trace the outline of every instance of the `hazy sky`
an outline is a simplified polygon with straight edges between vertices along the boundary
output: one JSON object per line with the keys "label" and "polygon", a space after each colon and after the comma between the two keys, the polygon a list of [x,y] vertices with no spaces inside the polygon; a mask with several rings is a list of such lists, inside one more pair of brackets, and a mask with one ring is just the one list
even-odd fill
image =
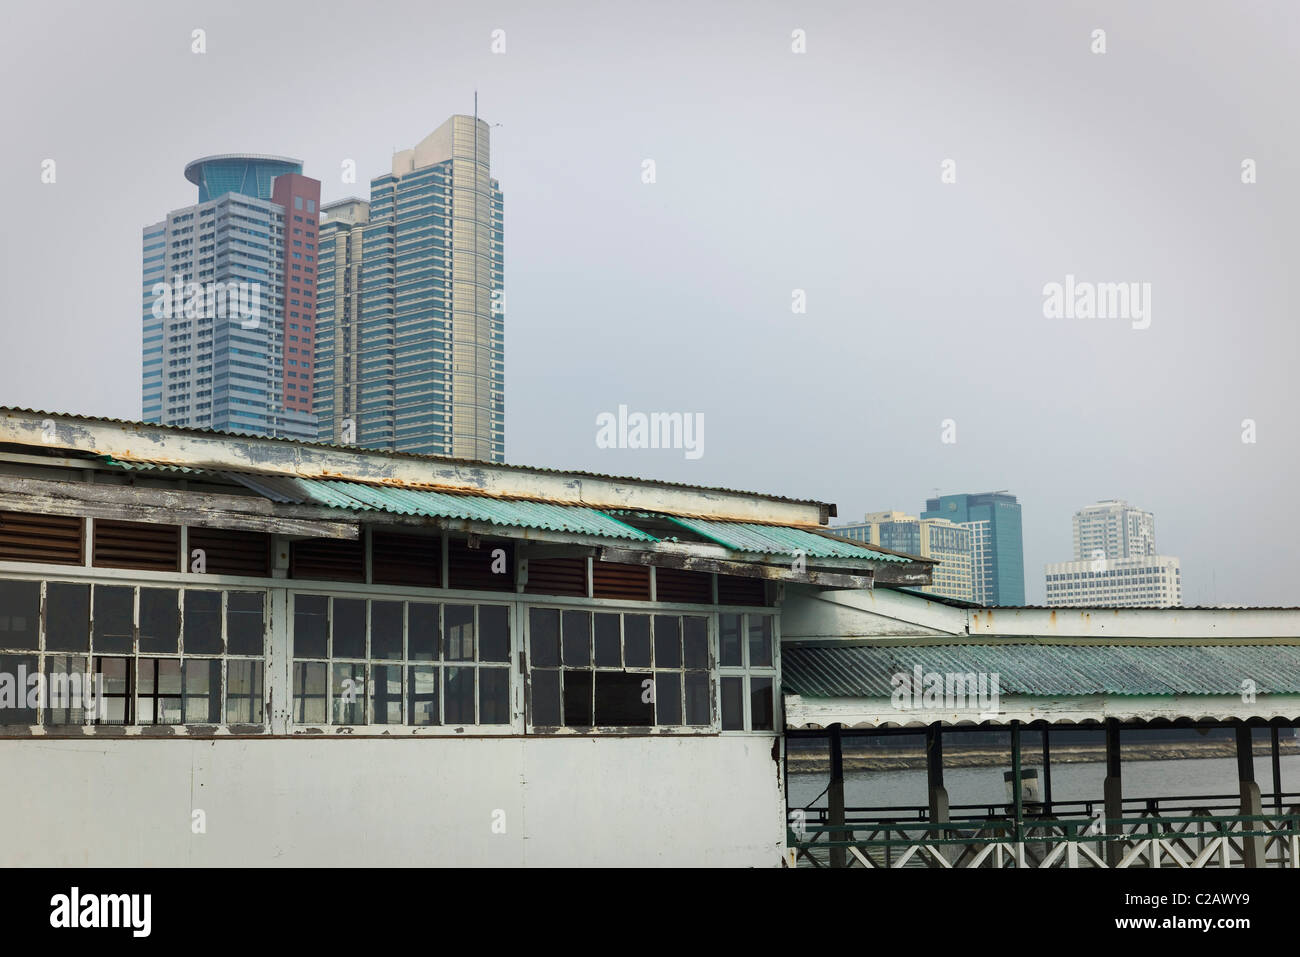
{"label": "hazy sky", "polygon": [[[1118,497],[1155,512],[1158,550],[1182,558],[1185,603],[1296,604],[1300,511],[1291,508],[1298,465],[1296,315],[1300,6],[1294,3],[664,2],[642,3],[168,2],[10,4],[0,42],[6,148],[0,152],[6,211],[0,404],[129,418],[140,417],[140,228],[197,198],[182,169],[200,155],[246,151],[299,157],[328,200],[361,194],[391,160],[479,96],[480,114],[493,124],[492,163],[505,195],[507,461],[766,491],[836,502],[841,522],[887,507],[917,512],[931,493],[1010,489],[1024,506],[1027,600],[1043,601],[1043,563],[1071,558],[1071,513],[1095,500]],[[622,403],[634,411],[703,412],[705,452],[597,449],[595,418]],[[1078,281],[1151,283],[1149,329],[1123,319],[1044,318],[1043,287],[1070,274]],[[356,160],[359,184],[340,182],[343,160]],[[207,30],[207,53],[191,53],[193,29]],[[1258,182],[1242,184],[1242,160],[1255,160]],[[792,290],[806,290],[807,313],[792,313]],[[57,161],[55,184],[39,179],[45,158]],[[1257,442],[1241,442],[1245,418],[1256,420]],[[805,30],[806,53],[792,53],[792,31]],[[943,420],[955,420],[956,443],[941,442]],[[643,160],[655,161],[656,183],[642,183]],[[1105,30],[1105,54],[1091,52],[1095,29]],[[940,181],[946,159],[955,161],[956,183]],[[490,51],[496,29],[505,30],[505,53]]]}

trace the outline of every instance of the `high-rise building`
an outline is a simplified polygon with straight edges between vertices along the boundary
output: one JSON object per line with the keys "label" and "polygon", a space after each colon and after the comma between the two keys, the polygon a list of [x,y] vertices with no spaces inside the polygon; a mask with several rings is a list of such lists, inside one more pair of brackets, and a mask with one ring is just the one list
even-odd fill
{"label": "high-rise building", "polygon": [[142,342],[142,418],[149,422],[312,440],[318,428],[312,406],[312,327],[315,308],[315,242],[319,182],[304,176],[298,160],[264,155],[234,154],[197,159],[186,167],[185,176],[199,188],[197,204],[170,212],[165,220],[143,229]]}
{"label": "high-rise building", "polygon": [[974,601],[974,583],[972,563],[972,530],[941,518],[922,519],[899,511],[867,513],[863,522],[826,528],[830,533],[912,555],[935,559],[940,563],[933,570],[933,583],[920,589],[924,592],[967,601]]}
{"label": "high-rise building", "polygon": [[1141,557],[1155,555],[1154,530],[1154,518],[1152,513],[1135,508],[1122,501],[1110,500],[1085,507],[1074,514],[1073,521],[1074,557],[1076,561],[1101,557],[1106,559]]}
{"label": "high-rise building", "polygon": [[391,172],[371,180],[369,201],[350,199],[327,205],[322,226],[315,379],[321,439],[395,451],[430,453],[497,462],[504,461],[503,201],[498,182],[490,174],[489,124],[472,116],[455,115],[413,148],[395,154]]}
{"label": "high-rise building", "polygon": [[920,518],[943,518],[970,529],[972,534],[972,560],[975,602],[985,605],[1016,606],[1023,605],[1025,600],[1021,507],[1014,495],[1000,491],[986,493],[945,495],[928,500]]}
{"label": "high-rise building", "polygon": [[1108,500],[1080,509],[1073,517],[1074,561],[1046,565],[1046,602],[1049,606],[1168,607],[1181,605],[1181,575],[1179,559],[1156,553],[1153,514],[1116,500]]}

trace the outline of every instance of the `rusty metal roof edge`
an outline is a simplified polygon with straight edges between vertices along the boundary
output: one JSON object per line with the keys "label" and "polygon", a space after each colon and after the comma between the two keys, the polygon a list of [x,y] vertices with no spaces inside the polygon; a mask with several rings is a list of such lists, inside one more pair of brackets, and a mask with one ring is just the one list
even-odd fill
{"label": "rusty metal roof edge", "polygon": [[[551,475],[581,477],[692,491],[730,494],[800,505],[816,506],[827,510],[829,516],[837,516],[836,504],[814,499],[800,499],[768,493],[643,478],[585,471],[510,464],[421,453],[399,452],[352,445],[341,445],[210,429],[177,426],[133,420],[6,406],[0,406],[0,415],[13,413],[54,417],[91,422],[140,427],[203,437],[249,439],[334,452],[383,455],[414,461],[427,461],[453,465],[474,466]],[[185,465],[168,461],[165,465]],[[449,491],[444,486],[434,490]],[[342,480],[354,480],[339,475]]]}

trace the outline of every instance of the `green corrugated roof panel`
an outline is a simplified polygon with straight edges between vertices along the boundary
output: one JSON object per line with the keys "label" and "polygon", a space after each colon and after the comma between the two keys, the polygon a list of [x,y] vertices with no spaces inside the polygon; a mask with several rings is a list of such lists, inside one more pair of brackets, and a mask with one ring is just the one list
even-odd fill
{"label": "green corrugated roof panel", "polygon": [[501,526],[532,528],[602,537],[654,542],[655,538],[594,509],[580,506],[498,499],[474,495],[461,495],[428,490],[389,487],[337,480],[297,480],[307,498],[316,503],[342,508],[386,511],[397,514],[447,518],[484,522]]}
{"label": "green corrugated roof panel", "polygon": [[676,523],[729,549],[740,552],[794,557],[798,551],[811,558],[842,558],[907,563],[908,558],[874,550],[846,539],[825,536],[799,528],[772,526],[748,523],[702,520],[666,516]]}
{"label": "green corrugated roof panel", "polygon": [[997,674],[1000,693],[1032,696],[1113,695],[1171,696],[1176,695],[1241,695],[1244,681],[1252,681],[1257,694],[1300,694],[1300,645],[1104,645],[986,644],[953,645],[809,646],[787,646],[782,649],[782,680],[784,691],[814,698],[837,697],[889,698],[893,694],[892,675],[912,672],[918,664],[924,672]]}

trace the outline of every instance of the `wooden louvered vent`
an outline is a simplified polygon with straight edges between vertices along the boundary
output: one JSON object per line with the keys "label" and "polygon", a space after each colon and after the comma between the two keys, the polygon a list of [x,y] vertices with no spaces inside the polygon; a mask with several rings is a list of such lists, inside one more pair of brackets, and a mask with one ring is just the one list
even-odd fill
{"label": "wooden louvered vent", "polygon": [[[513,546],[510,542],[483,539],[477,549],[470,549],[466,540],[451,538],[448,544],[449,584],[452,589],[507,591],[515,591],[514,557]],[[494,553],[499,549],[504,551],[504,573],[493,573]]]}
{"label": "wooden louvered vent", "polygon": [[658,601],[680,603],[710,604],[712,600],[712,574],[679,569],[661,567],[656,569],[656,596]]}
{"label": "wooden louvered vent", "polygon": [[528,560],[528,576],[525,590],[529,593],[581,597],[587,597],[587,560],[583,558],[556,558],[558,559]]}
{"label": "wooden louvered vent", "polygon": [[357,582],[364,582],[364,548],[361,540],[308,539],[292,542],[290,549],[290,577],[295,579],[330,580]]}
{"label": "wooden louvered vent", "polygon": [[760,606],[767,604],[765,582],[761,579],[718,575],[718,604],[725,605]]}
{"label": "wooden louvered vent", "polygon": [[171,525],[114,521],[94,518],[92,564],[96,567],[103,567],[175,572],[180,570],[180,526]]}
{"label": "wooden louvered vent", "polygon": [[191,527],[188,532],[187,543],[190,554],[186,556],[187,569],[192,559],[194,550],[200,549],[205,553],[206,573],[210,574],[255,577],[270,577],[272,553],[272,540],[269,534],[242,531]]}
{"label": "wooden louvered vent", "polygon": [[648,566],[595,561],[593,565],[593,590],[595,598],[601,598],[650,601],[650,570]]}
{"label": "wooden louvered vent", "polygon": [[420,536],[376,531],[372,535],[372,581],[377,584],[398,585],[409,585],[434,588],[441,587],[441,539],[436,536]]}
{"label": "wooden louvered vent", "polygon": [[84,520],[80,518],[26,513],[0,512],[0,561],[82,565],[84,561]]}

